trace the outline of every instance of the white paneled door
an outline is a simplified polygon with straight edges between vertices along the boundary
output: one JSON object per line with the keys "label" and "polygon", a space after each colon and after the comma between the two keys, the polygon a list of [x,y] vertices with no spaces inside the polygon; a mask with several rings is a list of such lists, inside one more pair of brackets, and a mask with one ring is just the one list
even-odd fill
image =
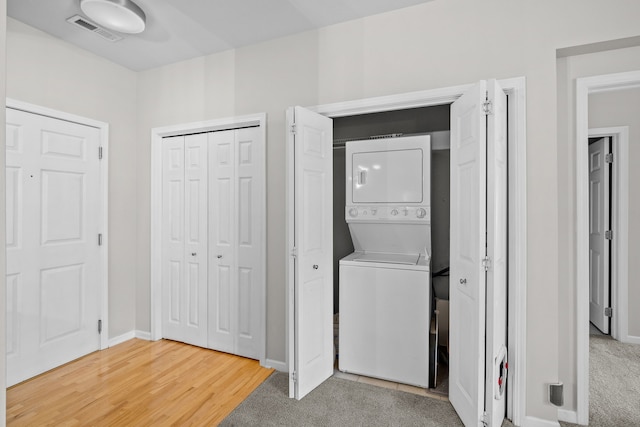
{"label": "white paneled door", "polygon": [[258,126],[214,132],[208,134],[210,171],[209,180],[209,287],[210,291],[208,300],[210,309],[209,330],[209,347],[215,349],[255,359],[259,358],[262,332],[261,283],[263,275],[262,258],[262,207],[263,145],[260,141],[262,131]]}
{"label": "white paneled door", "polygon": [[610,242],[606,234],[609,229],[610,217],[610,164],[606,160],[607,154],[611,152],[609,138],[602,138],[589,145],[588,153],[589,157],[589,263],[590,270],[589,279],[589,312],[590,322],[604,333],[608,335],[610,325],[609,318],[606,313],[606,309],[610,306],[609,276],[610,260]]}
{"label": "white paneled door", "polygon": [[162,299],[163,337],[259,360],[263,353],[264,283],[264,148],[262,128],[250,127],[163,138],[162,144],[162,205]]}
{"label": "white paneled door", "polygon": [[7,108],[6,167],[7,190],[6,197],[7,219],[6,229],[7,263],[7,386],[12,385],[101,348],[98,322],[100,317],[100,249],[98,240],[101,213],[100,168],[99,152],[100,132],[97,128]]}
{"label": "white paneled door", "polygon": [[480,81],[451,105],[451,220],[450,243],[451,275],[450,304],[450,381],[449,398],[464,424],[497,426],[501,425],[505,415],[506,347],[506,208],[506,97],[495,81]]}
{"label": "white paneled door", "polygon": [[293,170],[288,171],[293,175],[293,182],[289,182],[289,192],[293,192],[294,220],[293,244],[289,254],[294,257],[294,271],[293,280],[289,280],[289,295],[293,295],[293,325],[289,325],[289,345],[294,347],[293,363],[289,362],[290,378],[290,396],[299,400],[332,375],[334,358],[332,321],[333,311],[333,289],[332,198],[333,124],[331,119],[300,107],[288,111],[288,119],[291,131],[288,148],[294,151]]}
{"label": "white paneled door", "polygon": [[162,293],[163,315],[163,335],[167,338],[203,347],[207,346],[207,196],[207,134],[194,135],[170,137],[163,140],[163,249]]}

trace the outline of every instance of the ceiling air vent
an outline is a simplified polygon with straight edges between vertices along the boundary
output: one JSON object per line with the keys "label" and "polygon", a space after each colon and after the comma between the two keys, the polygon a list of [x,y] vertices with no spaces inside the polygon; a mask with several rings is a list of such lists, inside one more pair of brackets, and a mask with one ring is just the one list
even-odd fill
{"label": "ceiling air vent", "polygon": [[112,33],[105,29],[100,27],[84,18],[78,15],[76,15],[67,19],[67,23],[68,22],[83,29],[94,33],[111,42],[122,40],[122,37]]}

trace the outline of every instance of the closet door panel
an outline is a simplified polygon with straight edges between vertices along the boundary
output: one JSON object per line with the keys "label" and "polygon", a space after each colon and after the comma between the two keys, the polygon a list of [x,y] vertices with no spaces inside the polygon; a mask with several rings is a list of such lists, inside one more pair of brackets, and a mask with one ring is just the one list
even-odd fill
{"label": "closet door panel", "polygon": [[207,177],[208,173],[207,154],[207,137],[204,133],[185,136],[185,240],[184,244],[185,258],[185,273],[182,302],[182,307],[184,319],[183,341],[203,347],[207,347],[207,253],[208,249],[207,240]]}
{"label": "closet door panel", "polygon": [[163,259],[162,290],[163,337],[203,347],[207,345],[207,249],[207,139],[205,134],[163,138],[163,206],[162,219],[163,223],[162,254]]}
{"label": "closet door panel", "polygon": [[260,287],[257,281],[262,275],[262,224],[261,219],[262,207],[261,180],[264,174],[263,166],[264,148],[260,141],[260,128],[255,127],[236,130],[236,179],[238,191],[237,216],[237,283],[238,311],[237,354],[247,357],[254,358],[259,358],[260,332],[261,324]]}
{"label": "closet door panel", "polygon": [[235,149],[235,132],[231,130],[212,133],[208,134],[209,142],[209,242],[210,246],[209,259],[210,278],[209,283],[209,333],[208,346],[214,349],[229,352],[234,352],[234,348],[237,312],[237,298],[235,294],[236,284],[234,238],[236,227],[234,217],[235,194],[234,173]]}
{"label": "closet door panel", "polygon": [[162,252],[162,291],[163,337],[180,341],[182,340],[181,326],[183,318],[181,290],[183,286],[184,272],[184,136],[163,138],[163,164],[162,227],[163,231]]}

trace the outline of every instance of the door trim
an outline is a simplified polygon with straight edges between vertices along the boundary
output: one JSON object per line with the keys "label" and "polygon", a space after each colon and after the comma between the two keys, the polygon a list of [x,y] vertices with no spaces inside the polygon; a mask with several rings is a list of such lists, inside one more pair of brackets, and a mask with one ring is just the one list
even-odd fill
{"label": "door trim", "polygon": [[[640,70],[581,78],[576,79],[576,153],[575,157],[576,213],[576,243],[574,256],[576,260],[576,361],[577,414],[576,422],[584,425],[588,424],[589,408],[589,326],[588,301],[589,297],[588,282],[589,278],[588,211],[589,194],[588,189],[588,169],[587,164],[589,131],[588,126],[588,94],[640,87]],[[621,160],[616,168],[614,162],[614,184],[620,193],[620,200],[614,200],[614,205],[619,210],[614,214],[619,226],[628,228],[628,217],[619,217],[623,210],[622,198],[628,197],[628,185],[618,179],[628,173],[628,133],[627,131],[626,154],[621,152],[617,157]],[[616,267],[618,283],[628,283],[620,273],[623,268],[628,271],[622,264],[621,256],[628,251],[628,240],[624,247],[621,240],[615,244]],[[618,141],[620,150],[624,150],[624,137]],[[620,236],[628,234],[621,231]],[[615,333],[620,333],[619,328]]]}
{"label": "door trim", "polygon": [[[152,128],[151,133],[151,192],[150,215],[151,219],[150,230],[150,337],[152,341],[162,339],[162,277],[161,273],[162,193],[162,155],[161,142],[164,137],[206,132],[229,130],[252,126],[260,126],[261,134],[261,143],[266,146],[266,113],[261,113],[250,115],[240,116]],[[260,279],[261,284],[260,289],[261,311],[258,315],[261,320],[261,336],[259,340],[259,361],[262,366],[266,366],[266,224],[266,179],[261,182],[263,195],[260,208],[263,214],[261,218],[262,233],[260,237],[262,244],[262,267],[263,275]],[[266,172],[266,149],[265,154],[261,161]]]}
{"label": "door trim", "polygon": [[99,209],[100,215],[98,222],[103,237],[99,260],[99,283],[100,317],[102,321],[102,332],[100,336],[100,351],[109,347],[109,326],[108,315],[109,311],[108,298],[108,262],[109,244],[108,221],[109,215],[108,206],[109,152],[108,148],[109,138],[109,124],[104,122],[25,102],[13,99],[6,98],[6,108],[12,109],[74,123],[99,129],[100,135],[100,145],[103,149],[99,178],[100,182],[100,205]]}
{"label": "door trim", "polygon": [[[509,270],[508,274],[509,288],[509,326],[508,337],[511,368],[509,372],[509,381],[513,386],[508,388],[507,417],[513,421],[515,425],[521,425],[525,417],[526,401],[526,369],[527,267],[527,189],[526,122],[526,82],[524,77],[518,77],[497,81],[509,97],[509,153],[508,157],[509,169]],[[472,84],[386,96],[308,107],[308,109],[332,118],[354,115],[452,103],[464,93]],[[289,251],[292,246],[291,237],[288,235],[286,248],[287,280],[290,280],[293,267]],[[291,296],[287,295],[287,310],[286,343],[289,344],[290,319],[293,308],[290,304]],[[289,230],[292,218],[290,214],[291,207],[287,206],[287,230]],[[292,157],[290,152],[287,156],[287,172],[292,166]],[[287,367],[291,360],[292,349],[287,349]],[[294,186],[289,175],[286,184],[288,188]]]}

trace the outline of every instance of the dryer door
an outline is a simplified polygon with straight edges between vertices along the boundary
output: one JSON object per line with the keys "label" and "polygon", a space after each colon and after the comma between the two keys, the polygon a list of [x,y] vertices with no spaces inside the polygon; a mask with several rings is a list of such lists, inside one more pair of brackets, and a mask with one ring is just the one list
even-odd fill
{"label": "dryer door", "polygon": [[353,180],[353,203],[421,203],[423,186],[423,151],[419,149],[405,149],[400,150],[361,152],[353,154],[352,159],[354,175]]}
{"label": "dryer door", "polygon": [[429,205],[430,200],[430,135],[413,135],[415,136],[353,141],[346,142],[346,151],[347,205],[368,205],[382,204],[411,205],[420,204]]}

